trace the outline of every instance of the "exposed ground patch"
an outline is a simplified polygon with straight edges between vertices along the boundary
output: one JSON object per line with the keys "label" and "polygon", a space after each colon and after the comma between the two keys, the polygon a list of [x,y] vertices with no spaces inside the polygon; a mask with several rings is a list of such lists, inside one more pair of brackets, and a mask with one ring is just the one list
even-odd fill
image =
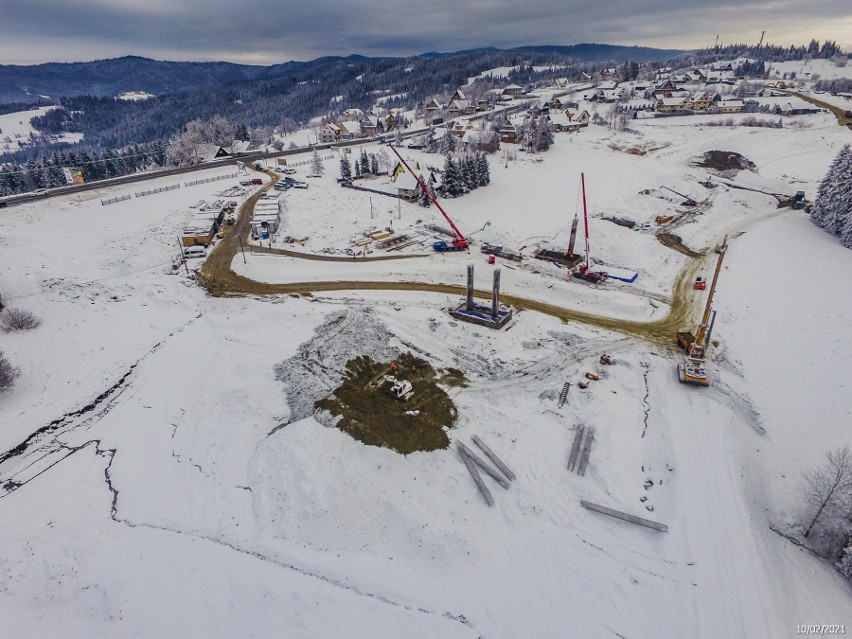
{"label": "exposed ground patch", "polygon": [[746,170],[755,171],[756,165],[752,162],[737,152],[713,150],[704,153],[702,160],[695,162],[697,166],[720,171],[741,170]]}
{"label": "exposed ground patch", "polygon": [[[316,409],[326,411],[338,419],[335,426],[367,445],[386,447],[403,454],[447,448],[449,441],[445,430],[455,423],[457,416],[456,408],[447,394],[438,384],[442,380],[429,363],[408,353],[402,353],[393,363],[397,365],[396,378],[406,380],[412,384],[413,395],[406,401],[392,397],[389,392],[391,382],[384,379],[393,372],[390,362],[378,362],[365,355],[348,361],[343,382],[330,396],[316,402]],[[457,371],[450,374],[451,383],[459,384]]]}

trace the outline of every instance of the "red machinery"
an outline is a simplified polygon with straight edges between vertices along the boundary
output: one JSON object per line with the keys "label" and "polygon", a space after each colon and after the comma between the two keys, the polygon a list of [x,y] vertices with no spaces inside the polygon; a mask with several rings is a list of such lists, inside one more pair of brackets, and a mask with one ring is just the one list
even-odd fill
{"label": "red machinery", "polygon": [[604,281],[608,278],[608,273],[601,271],[592,271],[590,267],[589,252],[590,254],[588,217],[587,212],[584,173],[581,173],[581,178],[582,196],[584,212],[585,250],[585,263],[579,266],[577,270],[573,271],[573,276],[594,283],[598,283]]}
{"label": "red machinery", "polygon": [[469,246],[469,241],[460,231],[452,221],[436,199],[427,185],[423,183],[416,173],[412,170],[393,145],[392,143],[386,144],[398,158],[405,168],[414,178],[433,203],[435,204],[449,224],[452,230],[455,235],[455,239],[450,243],[441,240],[433,243],[433,249],[438,252],[468,250]]}

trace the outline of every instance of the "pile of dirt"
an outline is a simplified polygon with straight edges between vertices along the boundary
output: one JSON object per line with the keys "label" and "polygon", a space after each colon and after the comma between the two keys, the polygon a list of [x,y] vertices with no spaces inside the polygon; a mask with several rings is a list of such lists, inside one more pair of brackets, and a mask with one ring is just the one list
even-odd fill
{"label": "pile of dirt", "polygon": [[632,229],[636,226],[636,222],[629,219],[612,216],[603,216],[602,219],[612,222],[617,225]]}
{"label": "pile of dirt", "polygon": [[[338,428],[365,444],[385,447],[403,454],[447,448],[449,441],[445,429],[453,426],[457,418],[456,408],[442,387],[463,387],[467,382],[461,371],[454,369],[438,372],[425,360],[401,349],[402,343],[369,309],[356,308],[330,315],[309,340],[301,345],[295,355],[275,367],[276,378],[284,384],[290,410],[290,423],[312,416],[326,426]],[[392,374],[412,384],[413,395],[405,402],[389,395],[391,383],[383,378]]]}
{"label": "pile of dirt", "polygon": [[[408,353],[404,353],[391,362],[378,362],[367,356],[360,356],[348,362],[346,375],[341,385],[329,396],[316,402],[316,410],[328,412],[335,419],[335,426],[365,444],[388,448],[402,454],[448,448],[449,442],[446,430],[454,425],[457,418],[456,408],[447,394],[437,383],[444,381],[429,363]],[[389,391],[395,380],[410,381],[413,394],[407,399],[394,398]],[[457,371],[453,371],[448,380],[452,386],[459,383]]]}
{"label": "pile of dirt", "polygon": [[720,171],[741,170],[746,170],[755,171],[756,165],[752,162],[737,152],[713,150],[704,153],[702,160],[695,163],[696,165],[701,167]]}

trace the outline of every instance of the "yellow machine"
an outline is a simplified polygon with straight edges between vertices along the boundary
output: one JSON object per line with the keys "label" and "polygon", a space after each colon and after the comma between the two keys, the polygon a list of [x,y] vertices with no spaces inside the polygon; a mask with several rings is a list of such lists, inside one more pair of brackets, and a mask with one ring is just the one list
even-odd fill
{"label": "yellow machine", "polygon": [[676,336],[677,343],[688,353],[685,359],[678,367],[678,378],[681,383],[708,386],[709,382],[705,367],[706,344],[709,339],[709,332],[713,298],[725,253],[727,249],[727,238],[725,238],[717,251],[719,256],[709,292],[702,319],[694,334],[687,331],[679,331]]}

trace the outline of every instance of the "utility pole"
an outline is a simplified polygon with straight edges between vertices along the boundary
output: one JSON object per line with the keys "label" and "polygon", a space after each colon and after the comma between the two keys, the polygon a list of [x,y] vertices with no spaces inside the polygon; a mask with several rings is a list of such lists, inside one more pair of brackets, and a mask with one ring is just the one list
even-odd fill
{"label": "utility pole", "polygon": [[189,275],[188,266],[186,257],[184,253],[183,246],[181,240],[181,239],[178,235],[178,243],[179,245],[181,258],[184,266],[186,270],[186,274]]}
{"label": "utility pole", "polygon": [[757,47],[758,51],[761,48],[762,44],[766,32],[764,29],[761,34],[760,40]]}
{"label": "utility pole", "polygon": [[238,235],[238,237],[240,245],[241,253],[244,260],[244,264],[247,264],[242,241],[241,235]]}

